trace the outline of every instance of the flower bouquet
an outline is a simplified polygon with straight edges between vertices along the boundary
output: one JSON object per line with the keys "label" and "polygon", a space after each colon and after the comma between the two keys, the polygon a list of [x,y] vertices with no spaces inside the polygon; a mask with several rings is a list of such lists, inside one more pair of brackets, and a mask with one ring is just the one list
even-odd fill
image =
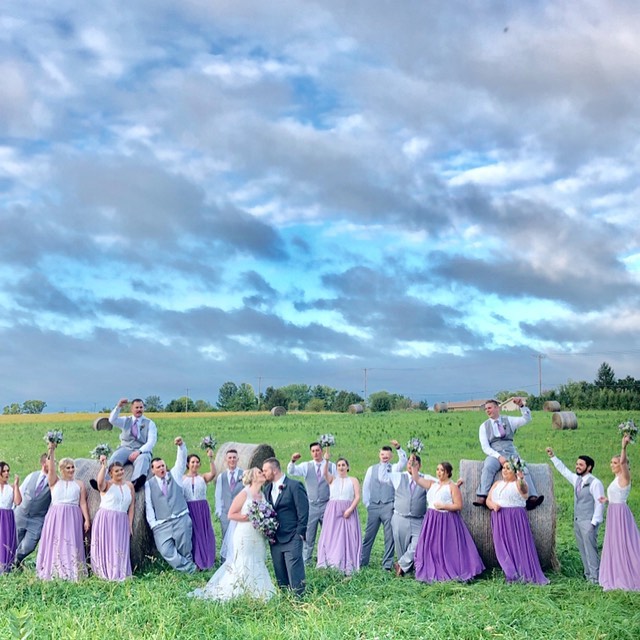
{"label": "flower bouquet", "polygon": [[409,440],[407,444],[407,449],[410,454],[418,454],[422,452],[424,445],[422,441],[415,437]]}
{"label": "flower bouquet", "polygon": [[61,444],[63,440],[63,435],[62,431],[54,430],[49,430],[45,435],[43,439],[47,443],[54,443],[57,445]]}
{"label": "flower bouquet", "polygon": [[511,456],[508,461],[509,467],[516,473],[520,472],[521,470],[523,473],[526,467],[526,464],[520,457],[516,456]]}
{"label": "flower bouquet", "polygon": [[112,454],[112,449],[108,443],[97,444],[94,449],[90,451],[90,457],[97,460],[103,455],[108,458]]}
{"label": "flower bouquet", "polygon": [[322,448],[330,447],[335,445],[335,438],[332,434],[328,433],[320,436],[318,440]]}
{"label": "flower bouquet", "polygon": [[209,450],[207,449],[215,450],[217,443],[216,439],[212,435],[208,435],[201,439],[200,448],[204,450]]}
{"label": "flower bouquet", "polygon": [[622,435],[628,435],[630,439],[630,442],[635,444],[637,439],[639,429],[631,418],[625,422],[620,424],[618,427],[619,430]]}
{"label": "flower bouquet", "polygon": [[276,540],[275,534],[279,524],[276,518],[276,513],[273,507],[267,501],[257,501],[253,500],[249,505],[248,516],[249,520],[254,528],[260,532],[272,545]]}

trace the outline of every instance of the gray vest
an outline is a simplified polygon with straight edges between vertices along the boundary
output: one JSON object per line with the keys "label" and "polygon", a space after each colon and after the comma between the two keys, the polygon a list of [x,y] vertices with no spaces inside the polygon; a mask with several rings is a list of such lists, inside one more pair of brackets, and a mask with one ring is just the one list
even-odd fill
{"label": "gray vest", "polygon": [[493,419],[488,419],[483,423],[486,431],[487,438],[491,447],[496,451],[502,454],[512,455],[516,455],[517,453],[513,443],[514,435],[514,431],[511,426],[510,422],[507,417],[500,416],[500,420],[505,430],[505,436],[503,437],[495,436],[493,430]]}
{"label": "gray vest", "polygon": [[370,488],[370,504],[386,504],[394,502],[394,486],[390,483],[381,483],[379,480],[379,474],[381,465],[380,463],[372,466]]}
{"label": "gray vest", "polygon": [[594,478],[591,475],[586,481],[577,493],[574,486],[574,520],[579,521],[590,521],[593,517],[595,506],[595,502],[590,492],[590,485]]}
{"label": "gray vest", "polygon": [[164,520],[168,519],[172,516],[176,516],[188,509],[186,501],[183,494],[182,486],[174,480],[170,473],[167,473],[167,497],[164,496],[154,475],[148,481],[151,494],[151,498],[157,520]]}
{"label": "gray vest", "polygon": [[15,507],[15,514],[27,517],[44,517],[48,510],[51,500],[51,494],[48,482],[46,480],[44,487],[38,496],[35,495],[36,489],[40,475],[39,473],[34,473],[25,487],[22,496],[22,503]]}
{"label": "gray vest", "polygon": [[330,495],[330,488],[322,474],[320,482],[318,482],[316,471],[316,464],[313,460],[308,463],[309,467],[305,480],[309,503],[322,504],[328,502]]}
{"label": "gray vest", "polygon": [[138,423],[138,437],[136,438],[132,435],[131,430],[133,424],[135,420],[131,415],[125,419],[125,423],[120,434],[120,439],[121,445],[131,449],[138,450],[147,442],[149,433],[149,420],[146,418],[141,418]]}
{"label": "gray vest", "polygon": [[229,507],[235,496],[239,494],[243,487],[242,480],[243,470],[238,467],[235,469],[237,480],[235,488],[233,492],[232,491],[229,483],[228,474],[226,470],[222,473],[220,480],[221,484],[221,494],[222,504],[227,507]]}
{"label": "gray vest", "polygon": [[399,484],[395,491],[394,512],[400,516],[421,518],[425,515],[427,507],[426,498],[426,490],[422,487],[416,484],[413,494],[411,493],[410,486],[411,479],[408,473],[403,473]]}

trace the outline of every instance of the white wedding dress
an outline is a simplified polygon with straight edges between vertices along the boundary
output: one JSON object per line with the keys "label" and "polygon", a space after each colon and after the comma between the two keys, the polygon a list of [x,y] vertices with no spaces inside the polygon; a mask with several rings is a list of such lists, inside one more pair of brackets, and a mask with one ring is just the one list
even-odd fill
{"label": "white wedding dress", "polygon": [[[245,522],[237,522],[233,534],[233,553],[211,578],[204,588],[194,590],[189,596],[220,601],[225,601],[244,596],[263,600],[267,600],[274,595],[276,590],[266,566],[266,540],[262,534],[254,528],[250,521]],[[252,499],[247,486],[245,490],[247,497],[240,512],[246,516]],[[266,501],[263,495],[262,501]]]}

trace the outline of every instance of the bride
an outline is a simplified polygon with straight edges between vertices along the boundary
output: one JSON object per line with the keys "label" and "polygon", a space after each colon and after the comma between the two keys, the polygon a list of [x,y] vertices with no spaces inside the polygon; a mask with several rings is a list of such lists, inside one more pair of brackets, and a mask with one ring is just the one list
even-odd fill
{"label": "bride", "polygon": [[228,513],[228,518],[233,524],[227,533],[227,537],[231,536],[232,551],[228,553],[226,562],[219,568],[203,589],[196,589],[188,595],[193,597],[223,601],[243,596],[267,600],[276,592],[266,566],[266,540],[260,532],[254,528],[248,517],[249,507],[253,501],[260,502],[266,501],[261,489],[265,482],[265,476],[261,470],[254,467],[244,472],[242,482],[245,487],[234,499]]}

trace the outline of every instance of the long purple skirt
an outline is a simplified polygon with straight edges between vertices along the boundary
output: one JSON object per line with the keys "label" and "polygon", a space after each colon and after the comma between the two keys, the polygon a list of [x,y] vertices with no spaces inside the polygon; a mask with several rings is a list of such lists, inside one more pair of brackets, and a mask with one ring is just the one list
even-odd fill
{"label": "long purple skirt", "polygon": [[342,514],[350,507],[352,500],[329,500],[325,510],[321,532],[318,544],[318,555],[317,568],[323,568],[332,567],[338,569],[345,574],[349,575],[360,568],[360,559],[362,548],[362,541],[360,525],[357,510],[353,512],[349,518],[345,519]]}
{"label": "long purple skirt", "polygon": [[87,575],[83,534],[83,517],[79,506],[67,504],[52,504],[45,517],[42,533],[38,549],[36,565],[36,573],[39,578],[45,580],[60,578],[65,580],[76,581]]}
{"label": "long purple skirt", "polygon": [[461,581],[467,581],[483,572],[485,568],[474,542],[459,512],[443,512],[428,508],[427,514],[423,522],[415,553],[415,576],[417,580],[427,582],[456,580]]}
{"label": "long purple skirt", "polygon": [[15,521],[14,514],[12,509],[0,509],[0,574],[10,572],[14,563],[16,554],[17,542],[16,526]]}
{"label": "long purple skirt", "polygon": [[207,500],[194,500],[187,503],[192,522],[192,552],[194,561],[199,570],[203,570],[210,569],[215,564],[216,542],[212,524],[210,508]]}
{"label": "long purple skirt", "polygon": [[505,574],[507,582],[522,582],[538,584],[548,584],[548,580],[542,571],[536,549],[528,518],[524,507],[503,507],[497,512],[491,511],[491,522],[495,552],[499,563]]}
{"label": "long purple skirt", "polygon": [[620,589],[634,591],[640,591],[640,533],[632,513],[627,504],[623,503],[610,503],[608,508],[605,533],[599,573],[599,582],[604,590]]}
{"label": "long purple skirt", "polygon": [[132,575],[130,556],[130,534],[128,514],[124,512],[100,508],[95,517],[92,528],[90,557],[92,570],[95,575],[105,580],[122,581]]}

